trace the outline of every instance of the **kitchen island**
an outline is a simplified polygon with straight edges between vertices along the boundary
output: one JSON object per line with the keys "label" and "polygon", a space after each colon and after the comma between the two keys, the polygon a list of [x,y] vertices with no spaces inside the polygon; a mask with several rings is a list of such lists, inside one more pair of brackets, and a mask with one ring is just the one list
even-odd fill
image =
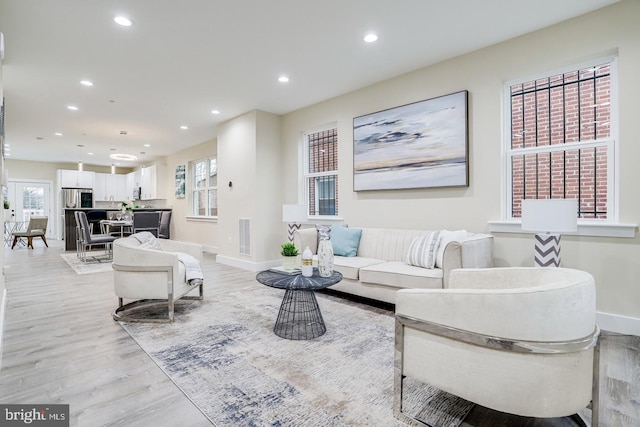
{"label": "kitchen island", "polygon": [[[89,212],[90,211],[98,211],[115,212],[120,211],[120,209],[114,208],[68,208],[64,210],[64,229],[63,234],[65,242],[65,251],[75,251],[77,244],[76,224],[74,212],[79,211]],[[132,211],[133,213],[141,211],[142,212],[171,211],[171,208],[134,208]]]}

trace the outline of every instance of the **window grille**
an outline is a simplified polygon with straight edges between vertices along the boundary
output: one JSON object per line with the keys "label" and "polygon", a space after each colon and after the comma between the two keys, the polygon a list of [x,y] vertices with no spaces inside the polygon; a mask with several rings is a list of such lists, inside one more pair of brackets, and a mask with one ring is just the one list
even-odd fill
{"label": "window grille", "polygon": [[338,212],[338,177],[337,173],[338,163],[338,136],[337,127],[305,134],[306,171],[305,176],[308,210],[309,216],[336,216]]}
{"label": "window grille", "polygon": [[509,141],[507,145],[509,202],[507,215],[513,218],[521,217],[521,204],[523,199],[566,198],[578,198],[578,217],[586,219],[607,219],[612,217],[613,182],[612,175],[614,169],[615,125],[612,114],[615,101],[612,89],[615,67],[614,61],[606,61],[533,80],[521,82],[508,86],[509,126]]}

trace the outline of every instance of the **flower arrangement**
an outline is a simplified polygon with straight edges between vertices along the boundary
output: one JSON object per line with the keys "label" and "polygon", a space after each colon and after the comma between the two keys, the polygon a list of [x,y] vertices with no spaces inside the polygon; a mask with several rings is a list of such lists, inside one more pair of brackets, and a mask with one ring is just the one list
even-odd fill
{"label": "flower arrangement", "polygon": [[120,203],[119,207],[122,212],[130,211],[132,210],[134,205],[133,201],[124,201]]}

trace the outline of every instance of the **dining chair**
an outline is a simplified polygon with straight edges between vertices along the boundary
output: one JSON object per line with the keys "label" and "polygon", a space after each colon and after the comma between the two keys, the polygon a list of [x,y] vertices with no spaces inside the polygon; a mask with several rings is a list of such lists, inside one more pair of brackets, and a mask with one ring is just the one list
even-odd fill
{"label": "dining chair", "polygon": [[144,231],[148,231],[152,233],[155,237],[158,237],[160,225],[160,212],[142,212],[138,211],[133,213],[133,223],[132,230],[134,234],[140,232]]}
{"label": "dining chair", "polygon": [[170,227],[171,217],[172,211],[161,211],[160,217],[160,221],[158,237],[165,239],[170,239]]}
{"label": "dining chair", "polygon": [[40,237],[43,241],[48,248],[48,246],[45,235],[47,230],[48,218],[47,216],[31,216],[27,229],[24,231],[16,231],[12,232],[13,240],[11,248],[12,250],[21,238],[27,238],[27,246],[33,249],[33,237]]}
{"label": "dining chair", "polygon": [[88,220],[85,212],[81,211],[76,211],[75,214],[77,226],[77,254],[81,261],[86,262],[87,260],[87,249],[91,250],[93,246],[104,245],[107,260],[112,258],[112,243],[117,237],[106,234],[93,234],[92,232],[91,225]]}

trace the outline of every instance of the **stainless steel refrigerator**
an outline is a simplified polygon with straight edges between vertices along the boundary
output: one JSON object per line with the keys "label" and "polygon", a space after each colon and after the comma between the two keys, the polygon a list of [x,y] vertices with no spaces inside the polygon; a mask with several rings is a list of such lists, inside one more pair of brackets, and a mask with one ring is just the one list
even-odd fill
{"label": "stainless steel refrigerator", "polygon": [[61,199],[61,205],[63,209],[72,208],[70,209],[79,208],[93,208],[93,190],[85,188],[62,188]]}

